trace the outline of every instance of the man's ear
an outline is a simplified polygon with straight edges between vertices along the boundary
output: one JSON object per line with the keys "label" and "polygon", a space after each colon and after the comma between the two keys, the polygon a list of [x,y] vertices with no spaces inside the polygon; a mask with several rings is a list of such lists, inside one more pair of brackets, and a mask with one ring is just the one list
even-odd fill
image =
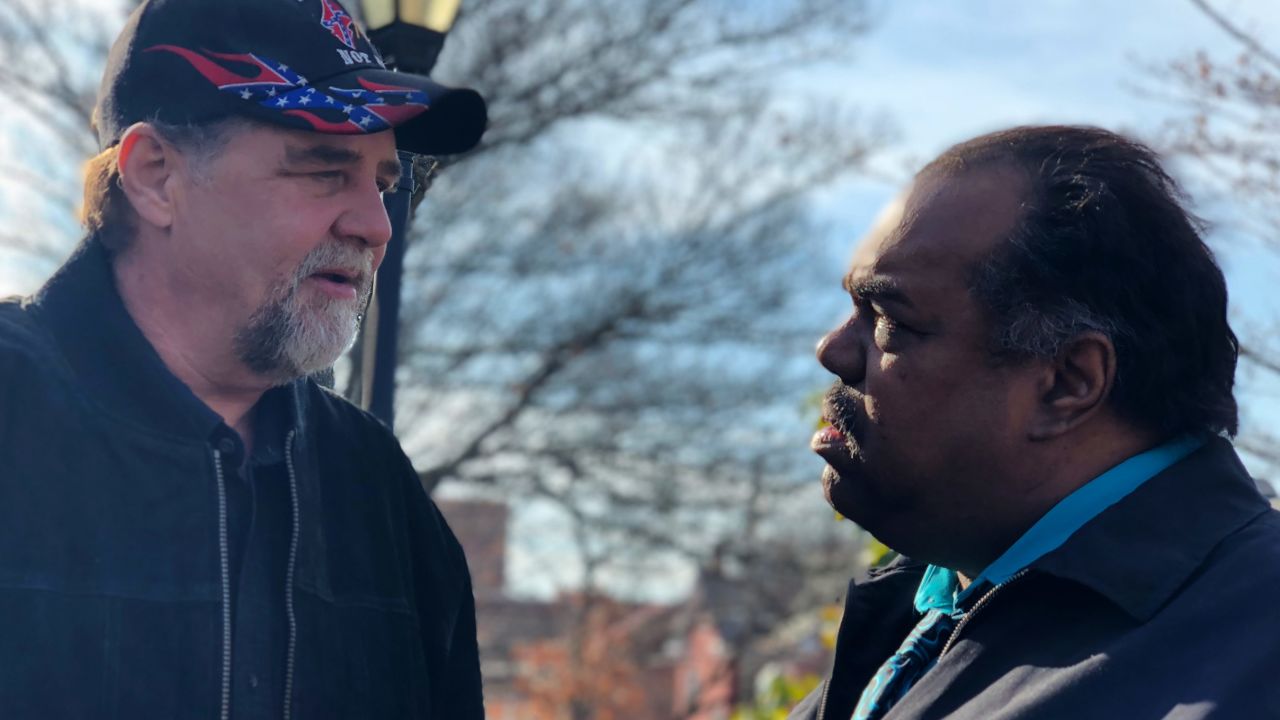
{"label": "man's ear", "polygon": [[150,225],[167,229],[173,222],[173,202],[171,182],[178,168],[176,151],[165,142],[153,126],[146,123],[136,123],[125,131],[120,142],[118,162],[121,186],[139,218]]}
{"label": "man's ear", "polygon": [[1116,374],[1116,352],[1111,339],[1097,331],[1088,331],[1075,336],[1063,346],[1054,361],[1046,364],[1040,388],[1039,406],[1030,431],[1031,440],[1045,440],[1064,434],[1082,424],[1102,410],[1111,394]]}

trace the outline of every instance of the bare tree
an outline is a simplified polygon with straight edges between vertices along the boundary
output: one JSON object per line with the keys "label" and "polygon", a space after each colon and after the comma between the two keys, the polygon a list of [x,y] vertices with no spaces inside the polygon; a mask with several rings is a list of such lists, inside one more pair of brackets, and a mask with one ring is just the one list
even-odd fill
{"label": "bare tree", "polygon": [[574,535],[586,581],[629,573],[653,586],[662,577],[648,571],[655,555],[715,566],[703,576],[733,589],[738,634],[731,639],[733,655],[742,657],[781,620],[831,603],[843,588],[854,560],[855,535],[825,515],[806,441],[811,421],[802,400],[825,381],[810,352],[830,314],[810,308],[829,233],[808,220],[807,196],[844,174],[858,171],[890,133],[886,126],[818,88],[790,88],[803,64],[819,58],[844,59],[869,20],[860,3],[786,1],[747,13],[730,3],[654,0],[620,4],[491,1],[469,9],[445,50],[441,77],[474,83],[492,104],[493,126],[480,150],[443,174],[421,208],[407,266],[413,291],[405,296],[398,425],[428,487],[444,482],[483,488],[521,503],[534,498],[559,506]]}
{"label": "bare tree", "polygon": [[[1229,218],[1215,218],[1216,226],[1280,259],[1280,50],[1280,38],[1265,38],[1253,32],[1246,17],[1235,18],[1207,0],[1190,0],[1208,22],[1234,41],[1237,49],[1230,57],[1217,57],[1203,51],[1153,70],[1162,94],[1173,99],[1178,114],[1166,124],[1163,138],[1166,150],[1184,159],[1201,171],[1208,192],[1230,198],[1238,212]],[[1280,384],[1280,345],[1275,339],[1280,328],[1280,308],[1253,307],[1250,316],[1238,315],[1245,369],[1257,375],[1264,393]],[[1272,480],[1280,476],[1280,435],[1260,423],[1250,424],[1246,415],[1245,428],[1236,445],[1269,467]]]}
{"label": "bare tree", "polygon": [[845,103],[795,82],[804,63],[844,57],[869,20],[860,2],[799,0],[743,9],[737,4],[691,0],[649,0],[623,4],[491,1],[469,4],[445,52],[441,76],[471,82],[491,101],[492,128],[480,150],[442,175],[420,212],[407,266],[412,290],[405,296],[398,424],[429,488],[446,481],[491,489],[510,497],[539,496],[571,509],[604,535],[624,531],[633,549],[656,548],[698,560],[740,533],[752,505],[780,514],[799,487],[815,490],[813,463],[806,456],[801,399],[822,381],[808,353],[827,316],[804,309],[822,261],[824,229],[810,223],[805,203],[811,192],[860,167],[889,132]]}
{"label": "bare tree", "polygon": [[118,28],[123,19],[123,12],[82,5],[72,0],[31,1],[13,0],[0,19],[0,95],[5,107],[0,126],[10,143],[22,151],[9,150],[0,155],[0,176],[5,194],[0,195],[0,245],[28,254],[49,268],[65,255],[77,231],[72,216],[79,199],[75,174],[80,164],[96,151],[96,138],[89,128],[101,67],[112,35],[103,27]]}

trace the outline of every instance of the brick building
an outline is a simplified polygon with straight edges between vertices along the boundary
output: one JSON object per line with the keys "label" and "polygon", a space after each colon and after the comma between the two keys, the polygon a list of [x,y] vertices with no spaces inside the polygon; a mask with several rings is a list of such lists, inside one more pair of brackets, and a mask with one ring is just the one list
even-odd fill
{"label": "brick building", "polygon": [[753,694],[752,679],[763,666],[782,656],[791,668],[793,651],[802,649],[803,667],[826,664],[825,649],[805,641],[817,632],[810,624],[761,644],[755,643],[749,614],[741,600],[740,588],[714,571],[704,571],[688,601],[671,605],[631,603],[608,597],[568,593],[547,601],[512,598],[505,591],[508,508],[505,504],[486,501],[436,501],[466,551],[476,594],[478,635],[487,713],[489,720],[623,720],[728,720],[736,703]]}

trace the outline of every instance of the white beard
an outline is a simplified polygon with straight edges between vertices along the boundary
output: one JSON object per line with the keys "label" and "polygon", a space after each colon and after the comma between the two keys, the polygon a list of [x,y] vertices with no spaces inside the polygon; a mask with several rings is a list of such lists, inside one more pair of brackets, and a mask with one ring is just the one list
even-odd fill
{"label": "white beard", "polygon": [[[235,348],[239,358],[250,370],[278,386],[330,367],[354,342],[372,286],[372,256],[346,243],[331,242],[313,249],[303,260],[293,278],[274,287],[267,300],[253,313],[248,322],[235,336]],[[357,295],[354,300],[324,296],[303,292],[302,283],[317,270],[335,266],[361,269],[360,278],[356,280]]]}

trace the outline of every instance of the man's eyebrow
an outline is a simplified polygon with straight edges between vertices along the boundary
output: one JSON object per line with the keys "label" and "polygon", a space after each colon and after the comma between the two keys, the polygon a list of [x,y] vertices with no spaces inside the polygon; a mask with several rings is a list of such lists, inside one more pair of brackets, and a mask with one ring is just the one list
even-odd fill
{"label": "man's eyebrow", "polygon": [[897,283],[882,277],[874,277],[853,281],[851,276],[846,275],[842,284],[845,290],[854,296],[869,302],[894,303],[913,309],[916,305]]}
{"label": "man's eyebrow", "polygon": [[[285,161],[294,164],[349,165],[359,162],[363,157],[361,153],[352,149],[323,144],[315,144],[303,147],[293,146],[286,146]],[[379,177],[385,180],[390,188],[395,188],[401,176],[402,166],[398,157],[394,159],[384,159],[378,163],[377,170]]]}
{"label": "man's eyebrow", "polygon": [[346,165],[358,162],[362,157],[359,152],[346,148],[323,144],[316,144],[303,147],[293,146],[285,146],[285,159],[290,162],[295,163],[338,164]]}

